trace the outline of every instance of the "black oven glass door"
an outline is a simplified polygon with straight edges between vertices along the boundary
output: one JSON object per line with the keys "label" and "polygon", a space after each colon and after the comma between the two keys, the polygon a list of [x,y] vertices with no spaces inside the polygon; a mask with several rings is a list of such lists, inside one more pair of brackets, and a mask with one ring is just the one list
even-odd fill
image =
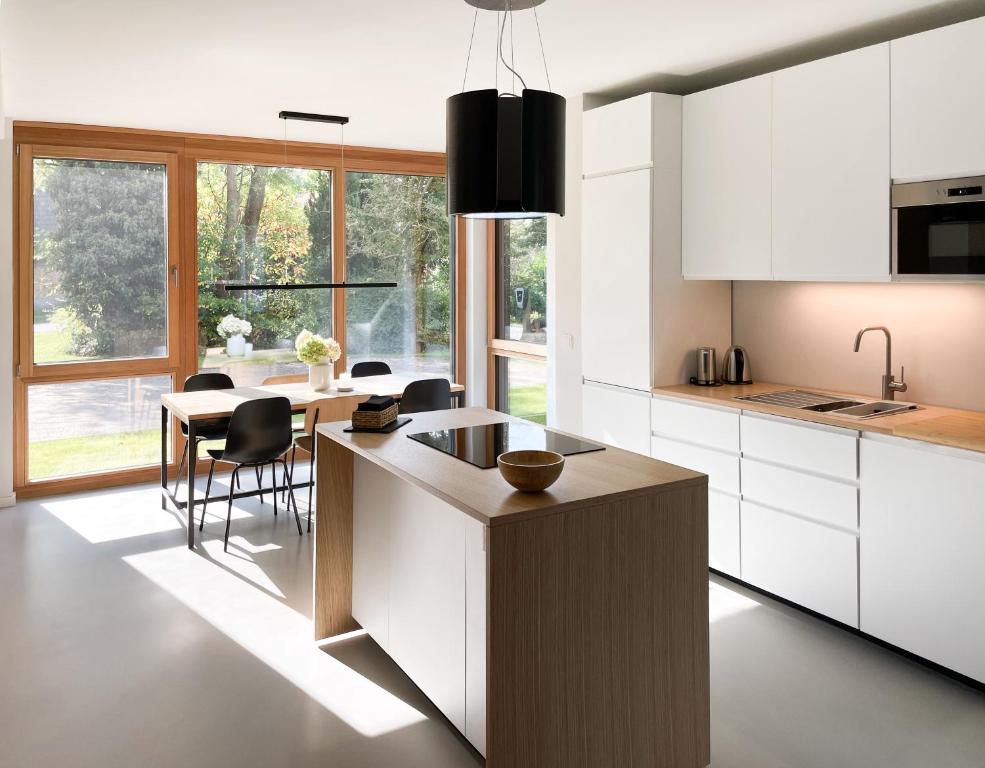
{"label": "black oven glass door", "polygon": [[897,209],[897,256],[896,271],[898,275],[964,275],[985,277],[985,201],[975,202],[905,207]]}

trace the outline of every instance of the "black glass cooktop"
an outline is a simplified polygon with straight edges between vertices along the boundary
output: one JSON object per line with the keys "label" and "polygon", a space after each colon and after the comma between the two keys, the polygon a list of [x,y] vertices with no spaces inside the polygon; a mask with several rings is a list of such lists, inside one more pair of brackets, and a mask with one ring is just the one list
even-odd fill
{"label": "black glass cooktop", "polygon": [[566,456],[582,453],[604,450],[604,446],[549,431],[537,425],[525,423],[505,422],[493,424],[410,434],[409,438],[453,456],[483,469],[496,467],[496,457],[505,452],[519,450],[550,450]]}

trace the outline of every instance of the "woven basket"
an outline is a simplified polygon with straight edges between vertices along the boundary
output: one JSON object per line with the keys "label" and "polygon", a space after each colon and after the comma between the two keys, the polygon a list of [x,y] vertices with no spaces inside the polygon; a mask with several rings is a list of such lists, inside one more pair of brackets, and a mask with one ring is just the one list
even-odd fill
{"label": "woven basket", "polygon": [[354,411],[351,418],[353,428],[368,429],[379,429],[389,424],[397,418],[398,414],[398,406],[395,404],[382,411]]}

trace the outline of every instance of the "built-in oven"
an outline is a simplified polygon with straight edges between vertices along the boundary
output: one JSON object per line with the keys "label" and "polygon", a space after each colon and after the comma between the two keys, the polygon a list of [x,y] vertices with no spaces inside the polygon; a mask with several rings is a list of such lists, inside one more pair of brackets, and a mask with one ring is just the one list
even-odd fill
{"label": "built-in oven", "polygon": [[894,280],[985,280],[985,177],[969,177],[946,180],[894,184],[892,188],[892,271]]}

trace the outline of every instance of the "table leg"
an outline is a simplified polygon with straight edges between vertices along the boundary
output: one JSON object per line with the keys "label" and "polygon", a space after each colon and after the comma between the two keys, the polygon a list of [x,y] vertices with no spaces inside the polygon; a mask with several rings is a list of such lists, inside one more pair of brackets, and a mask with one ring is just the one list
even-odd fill
{"label": "table leg", "polygon": [[162,436],[161,449],[161,484],[162,488],[161,501],[161,506],[162,510],[167,509],[167,499],[168,481],[167,474],[168,458],[167,454],[168,442],[169,412],[167,408],[162,405],[161,411],[162,415],[161,432]]}
{"label": "table leg", "polygon": [[462,408],[466,407],[465,395],[465,391],[464,390],[453,393],[457,402],[457,407]]}
{"label": "table leg", "polygon": [[[197,451],[196,426],[194,420],[189,419],[187,441],[188,439],[188,469],[187,486],[188,490],[187,513],[188,526],[187,531],[187,544],[189,549],[194,549],[195,542],[194,538],[195,524],[195,473],[197,462]],[[232,494],[232,486],[229,493]]]}

